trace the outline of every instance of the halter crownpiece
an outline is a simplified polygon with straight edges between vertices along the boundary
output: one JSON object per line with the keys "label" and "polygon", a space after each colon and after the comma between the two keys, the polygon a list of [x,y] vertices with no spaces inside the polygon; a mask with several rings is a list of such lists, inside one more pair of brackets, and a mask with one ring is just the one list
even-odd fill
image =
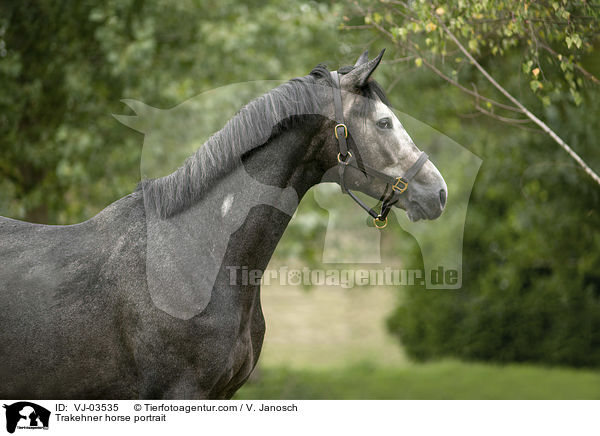
{"label": "halter crownpiece", "polygon": [[[387,224],[387,216],[394,205],[408,188],[410,182],[416,175],[428,159],[427,153],[422,152],[415,163],[402,176],[396,177],[388,175],[357,160],[348,147],[347,139],[348,135],[348,129],[344,121],[341,89],[338,71],[332,71],[331,75],[334,81],[333,96],[336,126],[334,128],[334,133],[338,142],[339,152],[337,156],[340,185],[343,193],[347,193],[350,197],[372,217],[375,227],[382,230]],[[375,211],[358,198],[354,193],[345,187],[345,170],[349,165],[355,167],[367,175],[386,181],[386,188],[380,199],[382,206],[380,212]]]}

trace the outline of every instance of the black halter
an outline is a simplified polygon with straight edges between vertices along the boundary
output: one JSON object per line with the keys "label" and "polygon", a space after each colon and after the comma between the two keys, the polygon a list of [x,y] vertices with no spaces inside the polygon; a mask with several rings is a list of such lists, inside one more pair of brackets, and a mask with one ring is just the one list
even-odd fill
{"label": "black halter", "polygon": [[[348,130],[344,122],[342,99],[339,75],[337,71],[333,71],[331,74],[335,84],[333,92],[333,96],[335,111],[335,119],[337,123],[334,129],[335,136],[338,141],[339,151],[337,158],[338,162],[339,175],[342,192],[347,194],[372,217],[375,227],[382,229],[387,225],[387,217],[392,207],[399,199],[400,195],[406,191],[410,182],[416,175],[428,159],[427,153],[422,152],[416,162],[407,170],[403,176],[396,177],[390,176],[359,161],[355,163],[357,160],[349,149],[347,144]],[[382,203],[381,211],[378,212],[368,206],[356,196],[353,192],[346,188],[345,183],[345,171],[348,164],[354,167],[366,174],[386,181],[386,188],[380,200]],[[387,193],[391,186],[391,192]]]}

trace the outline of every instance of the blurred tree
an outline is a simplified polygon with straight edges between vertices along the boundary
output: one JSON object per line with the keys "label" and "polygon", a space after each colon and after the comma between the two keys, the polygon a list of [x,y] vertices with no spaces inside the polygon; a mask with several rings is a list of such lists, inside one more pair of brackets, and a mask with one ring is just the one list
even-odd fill
{"label": "blurred tree", "polygon": [[[394,70],[386,79],[390,99],[400,108],[410,108],[411,114],[453,137],[485,159],[469,204],[463,251],[463,288],[458,291],[428,291],[416,285],[401,296],[399,306],[389,319],[389,327],[397,335],[411,356],[420,360],[449,356],[490,361],[524,361],[577,366],[600,366],[600,191],[597,184],[543,133],[526,121],[505,120],[518,112],[463,54],[437,21],[436,15],[461,39],[478,63],[507,89],[574,147],[596,169],[600,164],[597,142],[600,130],[597,120],[600,109],[598,84],[598,8],[587,2],[457,2],[439,3],[387,1],[361,5],[361,9],[348,12],[344,27],[360,32],[373,32],[381,38],[376,44],[393,44],[391,59]],[[411,261],[406,267],[420,267],[420,248],[413,242]],[[427,65],[435,74],[418,74]]]}
{"label": "blurred tree", "polygon": [[269,2],[205,1],[130,0],[122,1],[111,0],[71,2],[63,1],[5,1],[0,8],[0,169],[0,214],[35,222],[65,224],[87,219],[111,202],[133,190],[139,178],[141,136],[119,124],[110,114],[124,112],[120,98],[134,98],[155,106],[170,107],[202,91],[233,82],[262,79],[285,79],[306,74],[319,62],[336,59],[351,48],[336,41],[337,7],[328,3],[276,1]]}
{"label": "blurred tree", "polygon": [[[392,0],[381,0],[366,8],[357,3],[356,7],[367,25],[378,31],[402,51],[405,59],[414,59],[416,66],[425,65],[441,77],[475,98],[477,111],[509,123],[533,122],[561,146],[578,165],[600,185],[600,177],[560,136],[501,85],[475,57],[502,56],[514,46],[524,47],[522,69],[528,79],[531,90],[538,95],[545,106],[551,105],[551,96],[557,96],[568,89],[576,105],[582,104],[581,91],[585,79],[597,85],[599,80],[581,65],[582,57],[593,50],[593,44],[598,41],[597,25],[600,14],[598,7],[585,1],[525,2],[513,0],[494,1],[464,0],[457,2],[407,2]],[[458,78],[458,71],[465,63],[476,68],[491,86],[509,101],[507,105],[481,94],[476,87],[470,89],[464,86]],[[514,113],[523,115],[527,118],[515,118]],[[508,110],[509,116],[501,115]]]}
{"label": "blurred tree", "polygon": [[[373,3],[361,2],[363,12],[327,2],[185,0],[176,3],[165,0],[35,1],[3,1],[0,14],[0,214],[33,221],[63,224],[87,219],[109,203],[134,189],[139,177],[140,135],[122,126],[109,115],[125,111],[119,98],[134,98],[159,107],[170,107],[212,87],[245,80],[289,78],[307,73],[316,62],[329,61],[332,65],[347,64],[361,51],[351,41],[368,41],[393,48],[385,66],[377,72],[395,106],[443,131],[485,159],[474,190],[465,235],[463,290],[456,292],[409,291],[389,324],[413,356],[422,359],[448,355],[500,361],[519,360],[594,366],[600,365],[600,234],[600,196],[597,186],[527,120],[509,120],[510,128],[496,122],[520,114],[473,66],[444,30],[437,16],[486,70],[588,161],[592,168],[598,168],[600,157],[597,150],[599,99],[596,82],[599,72],[597,7],[590,2],[461,1],[435,4],[389,0]],[[321,240],[325,228],[306,218],[304,228],[292,228],[290,233],[300,245],[289,249],[292,256],[318,256],[318,245],[305,239]],[[368,29],[338,36],[336,25],[343,19],[346,27]],[[419,248],[412,243],[412,262],[418,267]],[[436,76],[421,74],[423,66],[435,67]],[[305,205],[321,214],[314,201]]]}

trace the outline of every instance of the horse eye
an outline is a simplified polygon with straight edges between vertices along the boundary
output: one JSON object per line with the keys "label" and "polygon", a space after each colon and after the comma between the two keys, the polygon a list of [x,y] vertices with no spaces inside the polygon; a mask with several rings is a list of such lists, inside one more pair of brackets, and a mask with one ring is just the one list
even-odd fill
{"label": "horse eye", "polygon": [[392,127],[392,122],[390,118],[383,118],[378,121],[377,120],[377,125],[379,128],[386,129],[391,129]]}

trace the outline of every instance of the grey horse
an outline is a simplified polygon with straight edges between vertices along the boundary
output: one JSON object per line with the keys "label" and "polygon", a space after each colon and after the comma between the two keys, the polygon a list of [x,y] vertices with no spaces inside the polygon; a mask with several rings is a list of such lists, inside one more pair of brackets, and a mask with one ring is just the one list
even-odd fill
{"label": "grey horse", "polygon": [[[258,284],[231,281],[232,266],[264,271],[298,203],[311,186],[324,181],[337,182],[338,146],[334,133],[333,79],[326,67],[319,64],[309,75],[286,82],[246,105],[175,172],[163,178],[144,180],[134,192],[116,201],[90,220],[70,226],[38,225],[0,217],[0,397],[38,399],[229,398],[244,384],[258,360],[265,330]],[[384,93],[371,76],[384,54],[370,60],[365,52],[353,66],[340,69],[344,117],[349,130],[349,148],[360,154],[361,160],[389,175],[402,174],[416,161],[420,153],[388,105]],[[437,218],[444,208],[447,186],[431,161],[425,163],[394,207],[404,209],[412,220]],[[387,185],[349,166],[344,176],[346,186],[379,199]]]}

